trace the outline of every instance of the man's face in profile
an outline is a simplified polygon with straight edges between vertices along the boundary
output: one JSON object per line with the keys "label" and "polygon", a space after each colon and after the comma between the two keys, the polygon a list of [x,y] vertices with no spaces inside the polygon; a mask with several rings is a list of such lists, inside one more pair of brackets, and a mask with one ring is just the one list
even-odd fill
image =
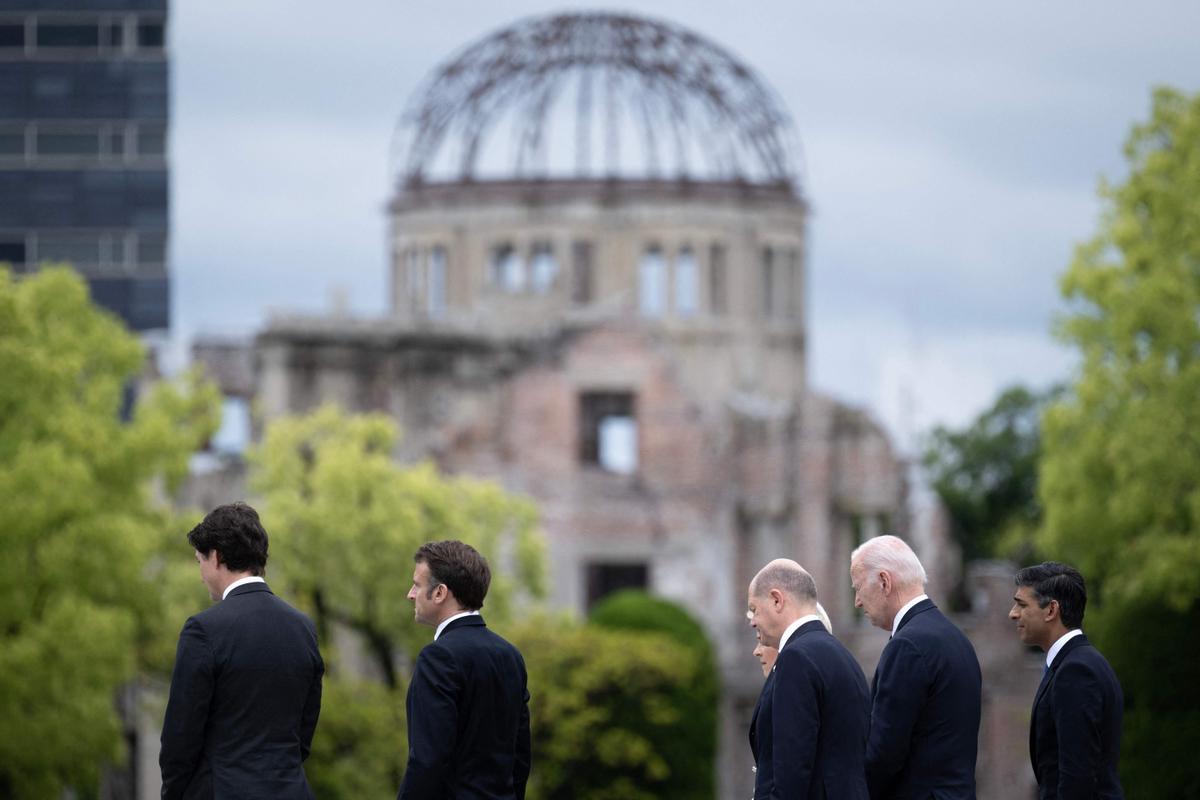
{"label": "man's face in profile", "polygon": [[439,604],[432,598],[435,592],[431,591],[432,577],[428,564],[420,562],[415,565],[413,576],[413,584],[406,598],[414,602],[414,618],[419,623],[434,626],[438,623]]}
{"label": "man's face in profile", "polygon": [[751,590],[748,595],[746,619],[756,631],[759,642],[770,647],[777,647],[782,628],[776,624],[776,615],[771,613],[772,598],[769,593],[762,596],[755,596]]}
{"label": "man's face in profile", "polygon": [[1048,625],[1045,619],[1047,610],[1040,606],[1036,595],[1031,587],[1019,586],[1014,595],[1014,603],[1009,613],[1009,618],[1015,622],[1019,638],[1023,644],[1041,647],[1044,651],[1050,645],[1045,641],[1049,638]]}
{"label": "man's face in profile", "polygon": [[893,620],[887,618],[886,605],[886,599],[877,578],[873,578],[857,561],[851,568],[850,574],[854,593],[854,603],[855,607],[862,609],[869,622],[875,626],[885,630],[890,630]]}

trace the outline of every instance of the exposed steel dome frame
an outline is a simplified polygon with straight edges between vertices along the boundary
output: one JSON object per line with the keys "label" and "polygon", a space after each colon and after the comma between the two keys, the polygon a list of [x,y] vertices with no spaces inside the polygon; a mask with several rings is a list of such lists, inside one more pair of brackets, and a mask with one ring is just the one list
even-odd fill
{"label": "exposed steel dome frame", "polygon": [[[399,123],[394,152],[401,184],[413,186],[435,179],[434,167],[439,157],[448,162],[452,180],[468,181],[480,178],[480,149],[507,119],[516,153],[506,178],[589,177],[713,180],[796,186],[797,140],[788,115],[772,91],[746,66],[718,45],[677,25],[625,14],[581,13],[539,17],[517,23],[468,46],[436,68],[414,97]],[[550,175],[546,165],[550,120],[563,118],[564,106],[567,118],[573,117],[574,153],[566,174]],[[629,174],[621,159],[623,149],[640,151],[640,174]]]}

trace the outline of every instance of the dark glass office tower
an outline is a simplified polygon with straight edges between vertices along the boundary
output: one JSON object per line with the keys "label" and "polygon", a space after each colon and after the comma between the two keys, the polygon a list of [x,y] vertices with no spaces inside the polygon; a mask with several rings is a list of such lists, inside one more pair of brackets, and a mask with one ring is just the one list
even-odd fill
{"label": "dark glass office tower", "polygon": [[17,272],[31,272],[46,263],[69,262],[87,278],[95,301],[119,314],[136,331],[163,329],[168,326],[168,168],[166,154],[168,115],[167,0],[0,0],[0,263],[10,263]]}

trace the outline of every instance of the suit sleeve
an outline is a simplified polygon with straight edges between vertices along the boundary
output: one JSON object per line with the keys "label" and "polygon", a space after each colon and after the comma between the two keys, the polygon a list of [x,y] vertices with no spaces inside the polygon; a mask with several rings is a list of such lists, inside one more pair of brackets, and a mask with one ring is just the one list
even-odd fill
{"label": "suit sleeve", "polygon": [[932,678],[921,654],[913,643],[905,639],[896,638],[889,643],[881,656],[876,672],[876,684],[872,702],[869,733],[865,758],[865,767],[869,793],[872,798],[887,796],[893,783],[907,762],[912,734],[928,691]]}
{"label": "suit sleeve", "polygon": [[183,796],[201,760],[214,681],[213,657],[205,632],[196,618],[189,618],[183,627],[178,644],[161,737],[160,763],[163,800],[171,800]]}
{"label": "suit sleeve", "polygon": [[[314,673],[302,714],[300,731],[301,757],[302,761],[307,759],[311,751],[311,746],[319,716],[322,693],[322,683],[324,671],[324,664],[318,649],[315,656],[315,666]],[[314,648],[316,647],[315,632],[314,633]]]}
{"label": "suit sleeve", "polygon": [[409,688],[407,702],[409,753],[404,776],[397,800],[441,800],[445,793],[445,784],[452,761],[457,737],[458,705],[461,694],[462,678],[449,651],[435,645],[428,645],[419,654]]}
{"label": "suit sleeve", "polygon": [[1056,731],[1059,759],[1057,797],[1063,800],[1089,799],[1096,796],[1097,775],[1101,772],[1103,755],[1101,739],[1102,694],[1100,683],[1094,672],[1085,663],[1067,662],[1060,667],[1050,690],[1053,694]]}
{"label": "suit sleeve", "polygon": [[531,769],[531,734],[529,704],[530,695],[526,687],[523,687],[524,700],[521,711],[519,727],[517,736],[514,769],[514,789],[516,800],[524,800],[527,784]]}
{"label": "suit sleeve", "polygon": [[802,651],[793,649],[781,652],[777,661],[772,701],[772,767],[774,778],[774,795],[784,798],[809,798],[821,721],[822,688],[816,667]]}

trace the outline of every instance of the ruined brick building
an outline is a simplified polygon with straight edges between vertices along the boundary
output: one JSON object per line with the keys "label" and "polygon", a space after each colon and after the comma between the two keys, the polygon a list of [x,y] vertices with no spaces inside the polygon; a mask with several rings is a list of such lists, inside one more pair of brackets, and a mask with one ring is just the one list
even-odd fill
{"label": "ruined brick building", "polygon": [[254,342],[254,392],[263,421],[333,401],[352,411],[385,411],[403,427],[399,459],[431,458],[447,471],[488,477],[537,501],[548,544],[553,604],[585,613],[599,597],[630,585],[679,601],[706,625],[718,653],[723,685],[719,797],[742,797],[753,783],[744,730],[762,682],[744,616],[748,579],[770,557],[793,556],[812,571],[839,636],[861,654],[869,677],[885,637],[855,617],[847,572],[850,552],[861,540],[886,531],[908,536],[931,568],[934,597],[957,565],[937,524],[915,525],[909,507],[905,467],[883,430],[864,413],[813,391],[806,382],[808,207],[793,165],[793,134],[785,111],[754,73],[712,42],[668,24],[615,15],[569,15],[523,22],[464,50],[434,72],[403,119],[396,193],[390,203],[391,313],[384,318],[276,317]]}

